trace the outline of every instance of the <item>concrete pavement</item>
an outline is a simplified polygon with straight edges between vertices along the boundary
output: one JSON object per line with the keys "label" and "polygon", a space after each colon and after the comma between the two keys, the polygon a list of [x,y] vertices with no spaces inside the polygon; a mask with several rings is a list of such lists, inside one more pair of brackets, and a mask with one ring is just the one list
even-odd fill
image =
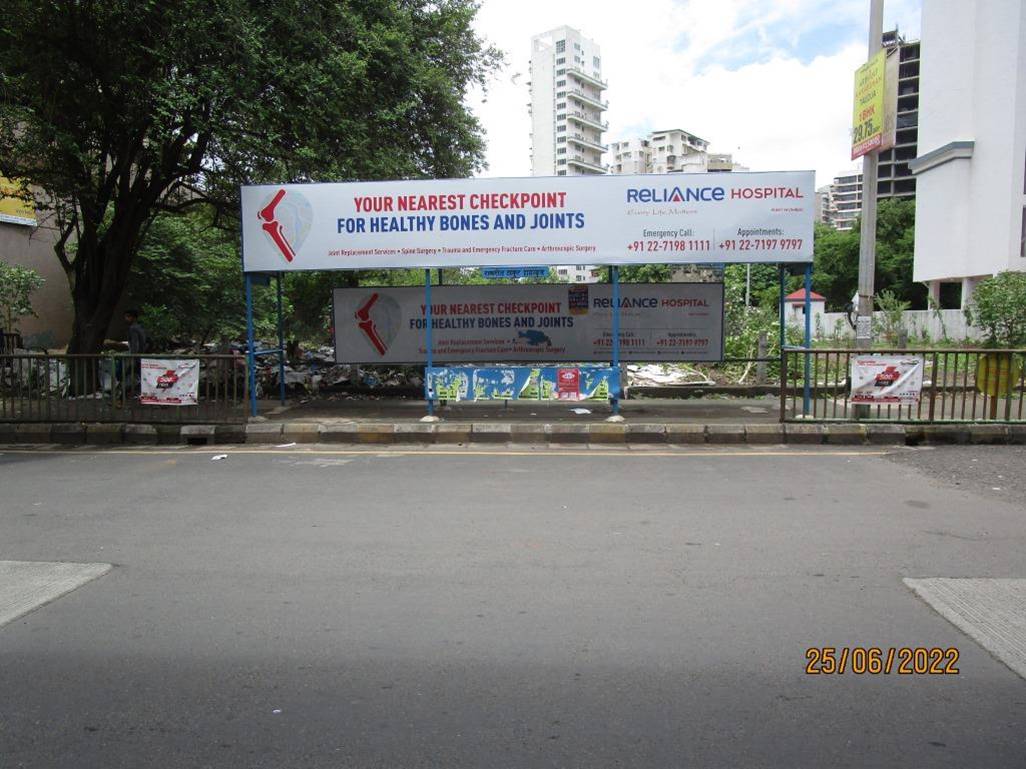
{"label": "concrete pavement", "polygon": [[[583,447],[572,451],[438,448],[393,451],[336,447],[36,451],[0,453],[0,560],[113,562],[111,573],[0,629],[0,765],[15,767],[288,767],[1018,766],[1026,753],[1026,683],[924,603],[901,582],[906,577],[1024,577],[1024,505],[938,482],[903,457],[898,461],[869,448]],[[804,671],[809,646],[956,646],[961,652],[958,676],[808,676]]]}

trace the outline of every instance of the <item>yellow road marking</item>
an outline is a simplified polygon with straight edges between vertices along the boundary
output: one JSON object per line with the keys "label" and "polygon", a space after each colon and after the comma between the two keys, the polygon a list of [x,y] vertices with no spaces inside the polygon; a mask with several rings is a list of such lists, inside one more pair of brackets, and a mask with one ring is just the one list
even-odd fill
{"label": "yellow road marking", "polygon": [[586,450],[565,450],[548,448],[535,450],[469,449],[465,450],[424,448],[420,449],[309,449],[305,448],[275,449],[236,448],[230,445],[218,447],[133,449],[111,448],[102,450],[94,449],[0,449],[0,454],[64,454],[73,455],[108,454],[145,456],[166,455],[182,456],[191,454],[199,456],[218,454],[238,455],[321,456],[475,456],[479,457],[512,456],[634,457],[854,457],[883,456],[889,452],[881,450],[762,450],[754,448],[738,450],[653,450],[645,449],[623,450],[596,449]]}

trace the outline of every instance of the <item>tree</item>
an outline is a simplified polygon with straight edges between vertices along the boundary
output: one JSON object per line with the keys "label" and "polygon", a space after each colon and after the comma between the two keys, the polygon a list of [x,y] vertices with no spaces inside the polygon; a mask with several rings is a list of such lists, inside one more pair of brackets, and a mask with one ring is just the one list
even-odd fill
{"label": "tree", "polygon": [[[910,302],[910,306],[926,306],[926,287],[913,281],[914,228],[915,202],[911,199],[883,199],[878,206],[876,256],[874,281],[875,291],[890,290],[898,300]],[[840,231],[819,223],[815,225],[814,289],[825,297],[828,309],[840,311],[846,309],[857,289],[860,240],[860,229],[857,220],[852,230]]]}
{"label": "tree", "polygon": [[40,288],[46,280],[32,269],[9,265],[0,261],[0,315],[3,321],[5,331],[12,333],[16,331],[15,323],[19,317],[30,316],[35,316],[31,301],[31,294]]}
{"label": "tree", "polygon": [[1003,347],[1026,347],[1026,272],[1005,271],[983,281],[975,289],[964,311],[968,323],[983,328],[988,332],[988,345]]}
{"label": "tree", "polygon": [[69,352],[94,352],[100,347],[146,231],[159,213],[211,205],[219,225],[236,215],[240,183],[465,176],[482,165],[481,129],[462,101],[470,84],[484,83],[501,58],[476,35],[471,25],[477,6],[472,0],[104,0],[7,0],[0,37],[0,174],[41,190],[41,203],[54,209],[60,234],[54,250],[68,276],[75,315]]}

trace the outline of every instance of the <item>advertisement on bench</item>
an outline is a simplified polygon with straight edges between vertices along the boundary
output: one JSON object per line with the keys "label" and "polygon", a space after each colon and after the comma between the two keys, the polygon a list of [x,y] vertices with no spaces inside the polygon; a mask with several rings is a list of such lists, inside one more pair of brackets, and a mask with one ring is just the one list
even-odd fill
{"label": "advertisement on bench", "polygon": [[[609,361],[612,353],[612,287],[607,284],[542,284],[538,285],[432,286],[432,348],[435,363]],[[719,283],[668,283],[664,284],[623,284],[620,288],[620,354],[623,361],[719,361],[723,353],[723,285]],[[426,358],[426,309],[424,287],[336,288],[333,295],[336,360],[341,363],[423,363]]]}
{"label": "advertisement on bench", "polygon": [[814,172],[787,171],[760,173],[580,176],[267,185],[242,187],[243,259],[246,272],[473,266],[491,267],[566,264],[699,263],[806,263],[813,260]]}

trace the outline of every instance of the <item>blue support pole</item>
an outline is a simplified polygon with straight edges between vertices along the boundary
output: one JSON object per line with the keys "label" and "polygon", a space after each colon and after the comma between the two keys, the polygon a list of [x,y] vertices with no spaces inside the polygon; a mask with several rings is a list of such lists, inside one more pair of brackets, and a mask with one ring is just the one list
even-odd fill
{"label": "blue support pole", "polygon": [[[620,290],[618,266],[613,265],[611,269],[612,295],[613,303],[612,328],[612,365],[617,389],[622,381],[620,371]],[[614,392],[611,401],[613,415],[619,413],[619,392]]]}
{"label": "blue support pole", "polygon": [[280,403],[284,406],[286,398],[285,371],[285,351],[282,308],[283,302],[282,275],[279,271],[276,276],[277,325],[278,341],[279,379]]}
{"label": "blue support pole", "polygon": [[256,380],[255,371],[255,348],[253,314],[252,281],[251,274],[245,273],[245,280],[246,318],[247,340],[247,373],[251,416],[257,416]]}
{"label": "blue support pole", "polygon": [[811,311],[812,271],[813,267],[811,263],[806,265],[804,275],[804,346],[806,351],[804,357],[804,388],[803,399],[804,413],[807,417],[810,413],[811,395],[811,356],[810,352],[812,344],[812,322]]}
{"label": "blue support pole", "polygon": [[431,269],[425,269],[425,309],[426,365],[424,383],[428,416],[433,415],[434,408],[430,382],[430,371],[433,366],[432,335],[431,281]]}
{"label": "blue support pole", "polygon": [[786,304],[785,300],[786,290],[786,268],[782,265],[778,265],[779,275],[779,338],[781,354],[783,355],[786,344]]}

